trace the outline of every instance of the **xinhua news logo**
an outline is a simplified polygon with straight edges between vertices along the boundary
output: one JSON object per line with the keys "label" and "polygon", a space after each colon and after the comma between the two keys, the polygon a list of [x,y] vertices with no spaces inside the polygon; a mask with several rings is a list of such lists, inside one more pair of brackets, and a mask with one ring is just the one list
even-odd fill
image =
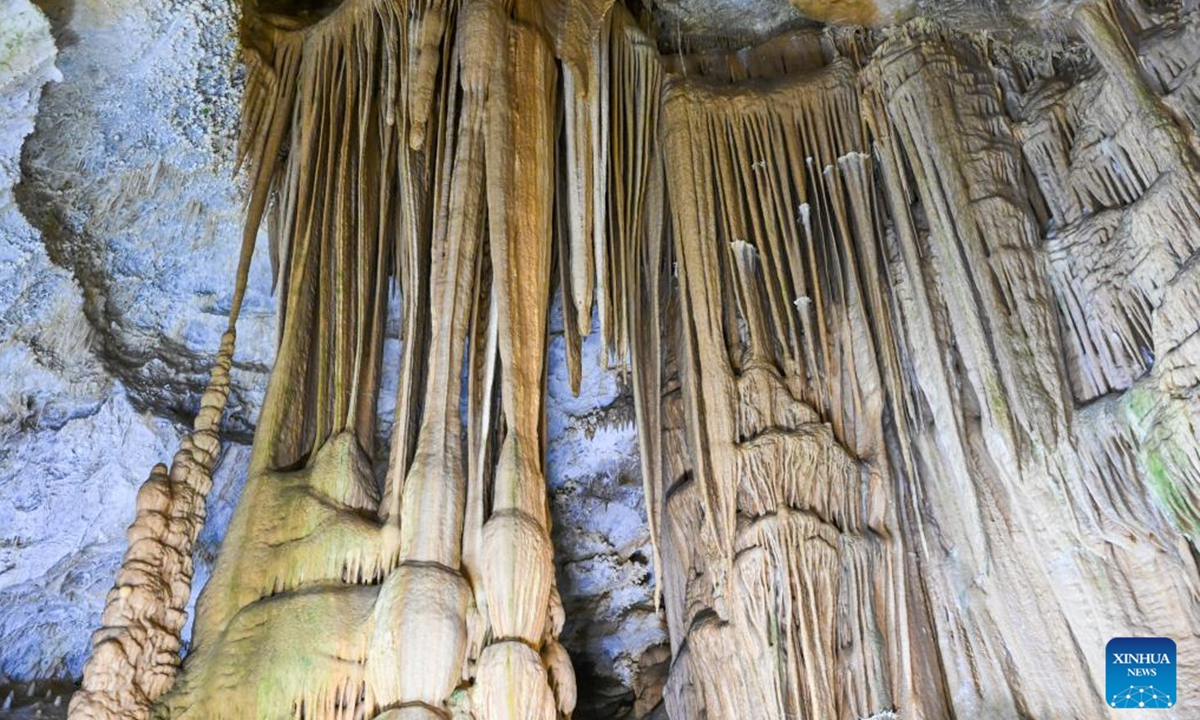
{"label": "xinhua news logo", "polygon": [[1165,709],[1174,707],[1177,701],[1176,668],[1176,643],[1168,638],[1113,638],[1106,646],[1106,699],[1110,707],[1120,709]]}

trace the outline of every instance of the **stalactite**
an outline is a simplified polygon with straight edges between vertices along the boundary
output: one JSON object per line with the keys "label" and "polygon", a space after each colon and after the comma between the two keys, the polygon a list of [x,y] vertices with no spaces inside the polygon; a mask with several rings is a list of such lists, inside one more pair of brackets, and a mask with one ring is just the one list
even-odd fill
{"label": "stalactite", "polygon": [[[654,568],[662,567],[658,540],[663,493],[659,396],[661,384],[661,355],[658,345],[662,329],[659,307],[663,293],[661,273],[664,239],[665,189],[657,146],[659,122],[658,106],[664,74],[651,38],[637,26],[630,14],[620,5],[614,7],[609,44],[610,94],[609,107],[617,109],[610,122],[611,171],[609,175],[606,265],[600,274],[613,303],[608,306],[613,315],[606,327],[613,334],[605,343],[621,358],[626,358],[631,370],[648,529],[655,557]],[[656,586],[656,606],[661,588]]]}
{"label": "stalactite", "polygon": [[[564,298],[572,305],[568,314],[575,320],[566,331],[574,344],[590,332],[594,291],[604,329],[607,301],[604,285],[597,285],[597,265],[604,266],[607,185],[609,154],[609,109],[620,107],[609,105],[610,57],[608,38],[614,0],[586,0],[579,2],[544,3],[547,23],[562,69],[565,151],[563,216],[566,223],[566,235],[562,260],[568,281],[563,286]],[[573,388],[578,389],[579,375],[577,366],[572,376]]]}
{"label": "stalactite", "polygon": [[[441,716],[464,680],[477,718],[569,716],[577,695],[571,665],[557,638],[564,622],[554,583],[541,455],[546,312],[550,288],[556,158],[557,59],[572,68],[584,148],[609,127],[601,96],[609,41],[607,4],[580,14],[577,7],[528,4],[509,10],[494,1],[400,6],[367,1],[342,5],[315,24],[283,29],[269,17],[247,21],[250,64],[243,146],[253,190],[247,228],[256,227],[273,195],[272,246],[281,294],[281,345],[256,443],[246,492],[199,608],[197,640],[184,680],[160,706],[163,717],[334,716],[392,708],[406,716]],[[390,274],[398,281],[402,311],[402,377],[387,472],[381,497],[369,471],[385,292]],[[248,683],[229,684],[253,654],[280,651],[297,612],[322,639],[309,641],[311,662],[260,668]],[[588,204],[604,209],[610,181],[590,165],[574,180]],[[463,347],[469,347],[467,453],[463,456],[459,412]],[[513,688],[535,688],[526,711],[509,706]],[[635,211],[639,200],[617,189],[612,198]],[[422,649],[406,641],[419,635],[431,643]],[[480,50],[492,47],[509,48],[499,57]],[[624,17],[619,44],[632,32]],[[283,397],[301,412],[284,413]],[[596,253],[590,238],[578,251]]]}
{"label": "stalactite", "polygon": [[[887,465],[881,437],[880,370],[869,329],[871,315],[885,311],[864,294],[861,283],[879,270],[871,212],[875,197],[854,153],[863,150],[852,70],[844,59],[809,74],[794,74],[745,89],[703,80],[674,80],[664,95],[665,154],[684,320],[685,389],[689,453],[696,465],[687,488],[670,491],[663,521],[676,529],[675,547],[697,532],[711,536],[681,568],[665,558],[664,574],[703,572],[705,588],[688,585],[682,594],[666,582],[666,614],[679,616],[687,646],[678,650],[668,687],[668,710],[679,717],[731,717],[744,707],[759,707],[762,717],[860,717],[891,708],[901,690],[890,667],[902,641],[881,631],[896,600],[888,555],[899,549],[888,539]],[[727,657],[741,657],[742,677],[729,681]],[[839,620],[838,605],[856,610]]]}
{"label": "stalactite", "polygon": [[[395,100],[407,92],[401,60],[407,53],[388,44],[404,34],[407,13],[392,3],[347,3],[318,24],[285,33],[271,26],[247,31],[252,40],[273,43],[265,52],[251,45],[247,103],[274,108],[243,129],[246,155],[265,159],[251,164],[252,186],[261,193],[276,188],[272,238],[280,291],[281,341],[259,426],[246,489],[211,579],[199,602],[196,629],[198,651],[245,606],[272,594],[323,581],[372,581],[390,567],[396,535],[361,515],[376,509],[379,495],[366,459],[374,443],[374,400],[382,342],[386,280],[392,252],[385,238],[395,222],[402,233],[416,233],[421,219],[411,207],[397,208],[392,196],[416,170],[401,153],[405,105]],[[286,144],[286,160],[278,166],[265,160]],[[259,220],[251,213],[248,228]]]}

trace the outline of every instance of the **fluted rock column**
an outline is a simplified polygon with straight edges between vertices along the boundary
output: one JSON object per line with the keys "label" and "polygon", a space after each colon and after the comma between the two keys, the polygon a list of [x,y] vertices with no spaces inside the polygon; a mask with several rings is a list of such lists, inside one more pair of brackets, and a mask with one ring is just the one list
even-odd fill
{"label": "fluted rock column", "polygon": [[461,427],[462,355],[477,290],[477,262],[483,240],[483,116],[490,58],[473,51],[492,20],[483,3],[474,3],[462,14],[448,73],[464,87],[460,103],[453,94],[446,98],[446,117],[421,136],[436,152],[445,190],[436,195],[431,240],[429,291],[431,322],[425,350],[428,373],[425,382],[422,418],[411,464],[393,463],[387,476],[388,494],[380,508],[388,526],[399,533],[399,564],[387,580],[375,609],[376,624],[368,660],[367,685],[396,709],[381,717],[436,720],[446,717],[450,697],[463,678],[469,646],[468,613],[472,590],[464,563],[463,540],[467,490]]}
{"label": "fluted rock column", "polygon": [[482,651],[476,673],[479,720],[555,720],[560,702],[550,687],[566,680],[549,676],[565,668],[543,662],[542,652],[547,643],[555,643],[562,617],[549,626],[554,571],[542,454],[541,426],[544,396],[544,366],[551,249],[554,176],[556,74],[554,56],[544,33],[524,22],[537,8],[518,8],[518,19],[509,21],[502,37],[502,61],[496,64],[487,111],[487,173],[490,244],[498,322],[502,407],[507,426],[495,474],[492,509],[482,534],[482,579],[492,640]]}

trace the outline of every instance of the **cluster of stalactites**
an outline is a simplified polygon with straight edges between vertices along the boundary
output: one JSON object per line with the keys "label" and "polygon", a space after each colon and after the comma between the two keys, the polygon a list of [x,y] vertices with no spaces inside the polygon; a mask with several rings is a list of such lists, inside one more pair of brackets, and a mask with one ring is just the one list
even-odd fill
{"label": "cluster of stalactites", "polygon": [[[1030,632],[1061,651],[1105,612],[1141,617],[1188,632],[1190,579],[1168,588],[1129,580],[1162,567],[1185,579],[1190,560],[1160,542],[1166,527],[1134,483],[1147,468],[1178,523],[1194,529],[1198,458],[1186,402],[1196,383],[1194,358],[1196,157],[1169,104],[1147,91],[1110,2],[1081,9],[1078,22],[1106,73],[1121,81],[1113,106],[1133,117],[1114,143],[1069,147],[1084,125],[1078,107],[1026,103],[1027,123],[1013,128],[983,44],[917,25],[886,38],[807,30],[740,53],[664,59],[621,3],[464,0],[350,0],[305,28],[249,16],[242,155],[252,180],[243,262],[266,216],[281,303],[280,344],[244,495],[198,611],[195,650],[175,691],[156,708],[162,718],[264,717],[549,720],[571,714],[576,695],[554,575],[543,462],[547,308],[557,263],[570,379],[577,388],[594,307],[609,359],[631,371],[650,528],[674,657],[666,704],[676,716],[871,717],[898,705],[933,717],[983,707],[1058,709],[1047,685],[1005,663],[1037,668],[1037,659],[998,643],[1024,613],[1044,620]],[[400,295],[400,377],[386,479],[380,492],[371,470],[388,292]],[[1015,562],[1037,551],[1060,558],[1059,574],[1094,585],[1109,551],[1120,573],[1077,620],[1047,573]],[[1133,427],[1096,428],[1122,411],[1115,399],[1081,412],[1070,403],[1123,389]],[[1097,526],[1119,540],[1078,553],[1064,538],[1092,538]],[[1155,249],[1149,263],[1120,234],[1131,224]],[[1043,258],[1040,219],[1060,224]],[[1071,664],[1070,685],[1088,683],[1086,662]],[[1035,193],[1025,168],[1060,192]],[[1093,281],[1131,267],[1129,284]],[[1057,327],[1073,329],[1073,345],[1060,349]],[[124,645],[98,642],[97,658]]]}
{"label": "cluster of stalactites", "polygon": [[258,432],[271,438],[255,456],[254,467],[289,467],[308,458],[327,440],[346,430],[354,433],[367,453],[374,451],[376,410],[390,277],[395,267],[407,268],[412,259],[395,255],[410,244],[392,242],[426,231],[413,207],[421,204],[423,165],[406,148],[422,139],[437,62],[428,67],[427,53],[440,53],[439,17],[445,9],[440,2],[391,3],[366,0],[341,4],[328,18],[302,29],[284,29],[261,18],[248,18],[243,32],[248,73],[244,101],[241,156],[248,168],[251,192],[243,245],[251,249],[262,218],[267,215],[278,296],[280,339],[271,385],[288,387],[288,402],[265,405]]}
{"label": "cluster of stalactites", "polygon": [[[671,79],[662,97],[664,170],[669,191],[670,263],[654,263],[646,291],[678,283],[679,316],[674,347],[661,349],[639,337],[635,359],[676,356],[682,400],[659,403],[651,388],[637,394],[642,418],[672,418],[659,427],[639,430],[686,436],[663,444],[687,455],[691,465],[683,474],[669,469],[660,509],[665,607],[675,656],[665,698],[673,717],[731,717],[752,706],[764,717],[860,717],[891,708],[902,694],[905,638],[889,621],[899,610],[894,521],[882,431],[884,378],[894,371],[885,321],[891,310],[878,290],[883,266],[874,171],[862,127],[853,62],[825,56],[799,39],[727,58],[678,59],[678,65],[713,75]],[[769,657],[771,662],[727,664],[727,657]],[[738,77],[755,77],[753,84],[737,84]]]}
{"label": "cluster of stalactites", "polygon": [[[800,402],[831,424],[835,435],[857,458],[881,459],[882,441],[876,423],[881,412],[873,391],[881,382],[873,332],[886,308],[872,289],[882,265],[875,242],[880,230],[873,216],[875,189],[858,122],[857,94],[851,68],[839,61],[814,75],[796,76],[750,91],[691,83],[674,83],[663,102],[669,117],[665,155],[671,189],[671,208],[686,326],[695,327],[696,345],[689,362],[696,381],[691,424],[710,437],[696,441],[697,479],[711,503],[709,514],[719,545],[732,542],[735,499],[706,468],[702,448],[720,443],[743,443],[782,419],[752,417],[790,406],[784,396]],[[778,379],[780,398],[755,398],[751,378],[757,373]],[[696,147],[712,147],[712,153],[690,153]]]}
{"label": "cluster of stalactites", "polygon": [[192,549],[205,521],[206,498],[212,486],[212,473],[220,455],[219,424],[229,391],[234,337],[232,331],[225,333],[191,433],[183,439],[169,470],[164,464],[156,466],[137,494],[136,517],[126,534],[129,544],[101,619],[102,627],[92,635],[92,653],[85,667],[81,689],[72,696],[69,712],[74,720],[143,720],[149,717],[153,702],[171,687],[180,667],[180,653],[193,572]]}
{"label": "cluster of stalactites", "polygon": [[617,2],[607,9],[595,38],[590,62],[583,66],[589,85],[582,89],[572,76],[579,72],[572,63],[564,63],[564,89],[573,95],[563,99],[567,110],[564,132],[567,142],[560,194],[560,288],[562,292],[568,373],[572,388],[578,391],[581,374],[580,342],[592,329],[594,308],[606,362],[624,371],[632,360],[630,340],[640,310],[635,298],[637,279],[645,261],[648,205],[656,201],[652,169],[656,163],[659,102],[664,73],[655,44],[625,7]]}
{"label": "cluster of stalactites", "polygon": [[[280,345],[257,435],[247,485],[198,608],[194,651],[176,688],[157,710],[163,718],[282,717],[337,718],[361,713],[439,718],[454,711],[492,720],[569,717],[577,694],[569,657],[558,639],[564,619],[554,577],[542,453],[547,319],[555,252],[567,308],[577,367],[579,331],[587,332],[594,296],[618,329],[628,320],[627,287],[601,271],[613,261],[633,266],[655,125],[635,108],[656,106],[660,71],[652,44],[625,8],[611,3],[392,2],[352,0],[303,28],[260,16],[246,20],[247,68],[242,154],[252,180],[246,243],[266,216],[281,306]],[[382,492],[375,492],[370,469],[387,294],[399,290],[401,356],[395,420]],[[305,618],[304,640],[292,651],[298,617]],[[608,163],[591,151],[599,144],[615,149]]]}

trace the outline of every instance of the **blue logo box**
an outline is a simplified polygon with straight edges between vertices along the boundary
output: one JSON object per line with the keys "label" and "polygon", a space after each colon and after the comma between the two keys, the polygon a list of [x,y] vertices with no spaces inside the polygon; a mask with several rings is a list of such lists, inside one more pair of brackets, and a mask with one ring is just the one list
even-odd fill
{"label": "blue logo box", "polygon": [[1121,709],[1164,709],[1174,707],[1178,700],[1176,692],[1176,643],[1168,638],[1114,638],[1106,645],[1106,701],[1110,707]]}

